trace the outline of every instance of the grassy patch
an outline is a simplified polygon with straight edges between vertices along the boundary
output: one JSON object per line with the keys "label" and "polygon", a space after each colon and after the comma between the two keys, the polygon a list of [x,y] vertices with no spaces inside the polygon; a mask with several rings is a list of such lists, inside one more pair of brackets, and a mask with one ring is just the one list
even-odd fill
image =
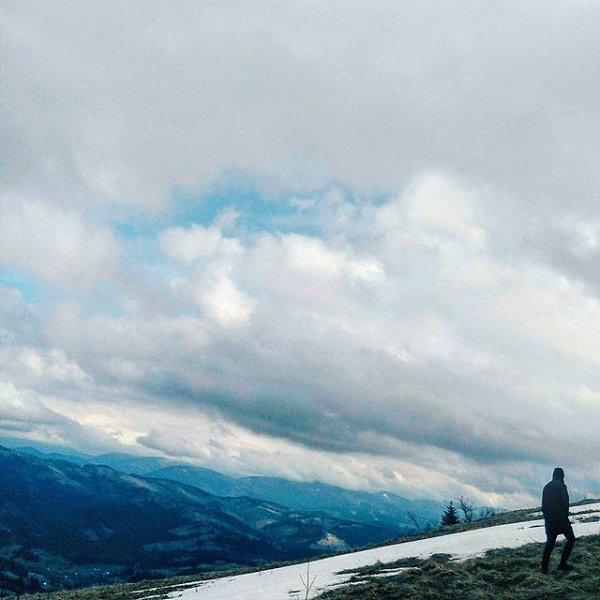
{"label": "grassy patch", "polygon": [[[460,562],[451,561],[447,555],[439,555],[426,560],[409,559],[359,570],[355,574],[351,584],[324,594],[319,600],[480,600],[542,600],[551,598],[558,600],[589,600],[597,597],[600,589],[600,535],[578,538],[572,558],[575,570],[567,574],[556,570],[562,545],[558,543],[554,552],[550,575],[542,575],[539,570],[543,544],[533,544],[515,549],[491,550],[483,557]],[[406,569],[398,574],[386,577],[378,576],[377,567],[388,569],[392,567]]]}

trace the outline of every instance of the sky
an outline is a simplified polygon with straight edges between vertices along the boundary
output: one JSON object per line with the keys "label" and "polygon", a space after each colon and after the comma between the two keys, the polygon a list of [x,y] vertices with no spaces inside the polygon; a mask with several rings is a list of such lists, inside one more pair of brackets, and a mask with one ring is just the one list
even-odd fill
{"label": "sky", "polygon": [[386,489],[411,498],[449,499],[462,494],[478,503],[509,508],[534,505],[554,466],[563,465],[573,498],[600,494],[600,209],[600,77],[599,2],[579,0],[325,1],[83,2],[3,1],[0,7],[0,435],[58,444],[86,452],[120,451],[163,456],[239,475],[273,475],[372,491]]}

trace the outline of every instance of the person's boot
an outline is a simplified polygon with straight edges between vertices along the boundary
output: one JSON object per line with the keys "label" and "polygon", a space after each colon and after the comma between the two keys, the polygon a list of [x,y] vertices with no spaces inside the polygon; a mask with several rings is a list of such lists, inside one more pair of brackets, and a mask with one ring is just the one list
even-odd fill
{"label": "person's boot", "polygon": [[549,563],[550,559],[550,553],[546,551],[545,550],[542,557],[541,568],[541,573],[543,574],[547,574],[548,572]]}
{"label": "person's boot", "polygon": [[572,571],[574,568],[573,566],[567,563],[560,563],[558,567],[559,570],[566,572]]}

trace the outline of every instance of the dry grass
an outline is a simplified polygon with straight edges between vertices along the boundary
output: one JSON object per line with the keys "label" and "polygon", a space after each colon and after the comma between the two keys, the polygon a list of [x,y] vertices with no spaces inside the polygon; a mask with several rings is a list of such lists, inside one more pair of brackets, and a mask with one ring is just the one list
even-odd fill
{"label": "dry grass", "polygon": [[391,577],[377,577],[377,568],[370,567],[357,573],[352,584],[323,595],[322,600],[492,600],[592,600],[600,597],[600,536],[579,538],[572,557],[575,570],[566,574],[556,569],[561,548],[557,543],[550,574],[545,576],[540,573],[542,544],[533,544],[516,549],[492,550],[483,557],[460,562],[450,561],[448,556],[439,556],[423,561],[415,559],[404,560],[384,567],[408,567],[405,571]]}

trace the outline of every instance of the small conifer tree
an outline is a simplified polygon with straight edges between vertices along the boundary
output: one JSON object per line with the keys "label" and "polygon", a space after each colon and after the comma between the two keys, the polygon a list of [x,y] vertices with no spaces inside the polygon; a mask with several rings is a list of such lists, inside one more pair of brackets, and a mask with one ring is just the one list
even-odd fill
{"label": "small conifer tree", "polygon": [[443,528],[458,524],[460,521],[455,507],[454,506],[451,500],[448,506],[447,506],[445,511],[442,517],[440,527]]}

